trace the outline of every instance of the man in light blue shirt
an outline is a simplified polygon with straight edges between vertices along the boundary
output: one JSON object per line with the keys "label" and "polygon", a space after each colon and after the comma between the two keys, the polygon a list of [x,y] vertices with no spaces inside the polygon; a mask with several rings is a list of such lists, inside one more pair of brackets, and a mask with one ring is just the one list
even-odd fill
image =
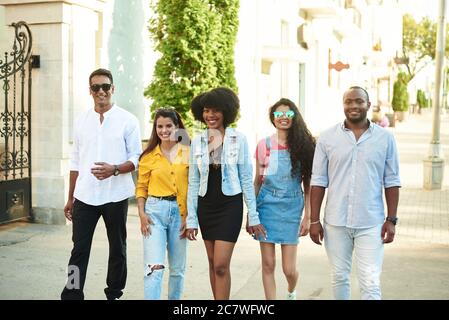
{"label": "man in light blue shirt", "polygon": [[[332,270],[332,283],[335,299],[350,299],[350,277],[353,251],[357,267],[362,299],[381,299],[380,276],[382,268],[384,249],[383,244],[392,242],[394,238],[400,187],[399,163],[395,141],[391,133],[368,120],[367,113],[371,105],[367,91],[360,87],[352,86],[343,94],[345,121],[323,132],[318,139],[314,157],[311,184],[311,217],[310,238],[320,246],[323,239]],[[323,227],[320,221],[320,210],[326,188],[328,188]],[[387,216],[385,220],[384,205],[382,194],[384,188],[387,207]]]}

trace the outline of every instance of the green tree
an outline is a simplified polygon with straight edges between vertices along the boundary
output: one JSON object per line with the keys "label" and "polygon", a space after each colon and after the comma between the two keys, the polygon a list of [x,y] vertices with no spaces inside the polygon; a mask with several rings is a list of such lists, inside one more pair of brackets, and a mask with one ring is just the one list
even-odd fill
{"label": "green tree", "polygon": [[427,99],[425,94],[423,90],[419,89],[417,91],[417,102],[419,106],[420,110],[422,108],[427,108],[429,106],[428,103],[428,99]]}
{"label": "green tree", "polygon": [[408,109],[408,104],[409,96],[407,91],[408,75],[404,72],[400,72],[397,79],[394,84],[393,89],[393,95],[392,106],[394,111],[398,112],[403,111],[407,111]]}
{"label": "green tree", "polygon": [[150,20],[149,30],[155,45],[155,49],[160,53],[160,57],[156,63],[152,81],[143,94],[153,100],[151,110],[164,106],[174,106],[186,121],[186,126],[192,126],[193,118],[190,112],[190,102],[197,94],[218,86],[226,86],[236,90],[236,81],[234,75],[234,48],[238,27],[238,18],[239,0],[158,0],[151,3],[154,15]]}
{"label": "green tree", "polygon": [[[427,17],[423,18],[420,22],[416,22],[414,18],[409,14],[403,15],[403,31],[402,44],[403,56],[405,59],[405,67],[407,71],[408,77],[407,83],[414,78],[416,74],[430,63],[435,58],[436,44],[436,32],[437,28],[436,23],[431,20]],[[447,40],[445,50],[447,56],[449,52],[449,44]],[[448,39],[449,33],[449,29],[446,27],[446,39]]]}
{"label": "green tree", "polygon": [[237,91],[237,86],[234,74],[235,74],[234,61],[234,50],[239,24],[238,14],[239,10],[239,0],[209,0],[209,2],[213,3],[221,19],[221,28],[218,43],[219,54],[216,55],[217,76],[219,83],[232,89]]}

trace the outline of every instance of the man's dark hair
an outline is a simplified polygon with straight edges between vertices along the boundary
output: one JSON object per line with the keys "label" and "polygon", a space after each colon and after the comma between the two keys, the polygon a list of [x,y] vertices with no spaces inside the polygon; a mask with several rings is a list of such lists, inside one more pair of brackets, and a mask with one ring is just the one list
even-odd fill
{"label": "man's dark hair", "polygon": [[362,90],[365,94],[367,98],[367,102],[369,102],[370,101],[368,92],[367,91],[365,88],[358,86],[351,86],[348,90],[354,89],[358,89]]}
{"label": "man's dark hair", "polygon": [[193,114],[195,119],[204,123],[203,112],[204,108],[212,108],[223,113],[223,126],[226,128],[235,121],[237,116],[240,105],[239,104],[239,100],[237,96],[231,89],[223,87],[219,87],[206,92],[199,95],[194,98],[191,103],[191,110]]}
{"label": "man's dark hair", "polygon": [[112,85],[113,83],[113,78],[112,74],[109,70],[101,68],[99,68],[91,73],[89,77],[89,84],[91,84],[91,81],[92,77],[97,76],[105,76],[109,78]]}

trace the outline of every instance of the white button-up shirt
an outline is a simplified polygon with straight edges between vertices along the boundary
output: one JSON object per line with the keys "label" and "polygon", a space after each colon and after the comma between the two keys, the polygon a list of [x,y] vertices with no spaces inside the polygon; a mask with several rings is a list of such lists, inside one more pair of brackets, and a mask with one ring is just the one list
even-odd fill
{"label": "white button-up shirt", "polygon": [[99,180],[90,172],[95,162],[104,162],[114,165],[118,165],[128,161],[132,161],[136,169],[138,165],[138,159],[142,151],[139,124],[137,118],[129,112],[113,104],[111,109],[103,114],[104,118],[100,124],[100,115],[92,108],[81,114],[75,123],[74,132],[74,142],[70,170],[79,172],[74,191],[75,198],[87,204],[96,206],[108,203],[121,201],[134,195],[135,187],[131,173],[121,174],[117,176],[112,176],[104,180]]}
{"label": "white button-up shirt", "polygon": [[328,188],[324,219],[326,223],[336,226],[345,226],[351,228],[367,228],[383,223],[384,215],[383,188],[400,187],[399,162],[395,141],[393,136],[390,132],[371,122],[368,128],[357,141],[352,131],[346,128],[344,122],[329,129],[321,134],[318,140],[314,156],[312,174],[311,185]]}

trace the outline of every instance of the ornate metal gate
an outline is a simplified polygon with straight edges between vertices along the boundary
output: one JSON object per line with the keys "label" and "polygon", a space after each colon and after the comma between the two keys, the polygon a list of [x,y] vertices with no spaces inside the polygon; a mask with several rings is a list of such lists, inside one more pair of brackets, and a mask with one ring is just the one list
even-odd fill
{"label": "ornate metal gate", "polygon": [[2,94],[0,94],[0,223],[7,222],[30,216],[31,206],[31,133],[30,129],[31,119],[31,61],[32,35],[27,24],[23,21],[12,24],[15,36],[11,51],[7,52],[0,56],[0,85]]}

